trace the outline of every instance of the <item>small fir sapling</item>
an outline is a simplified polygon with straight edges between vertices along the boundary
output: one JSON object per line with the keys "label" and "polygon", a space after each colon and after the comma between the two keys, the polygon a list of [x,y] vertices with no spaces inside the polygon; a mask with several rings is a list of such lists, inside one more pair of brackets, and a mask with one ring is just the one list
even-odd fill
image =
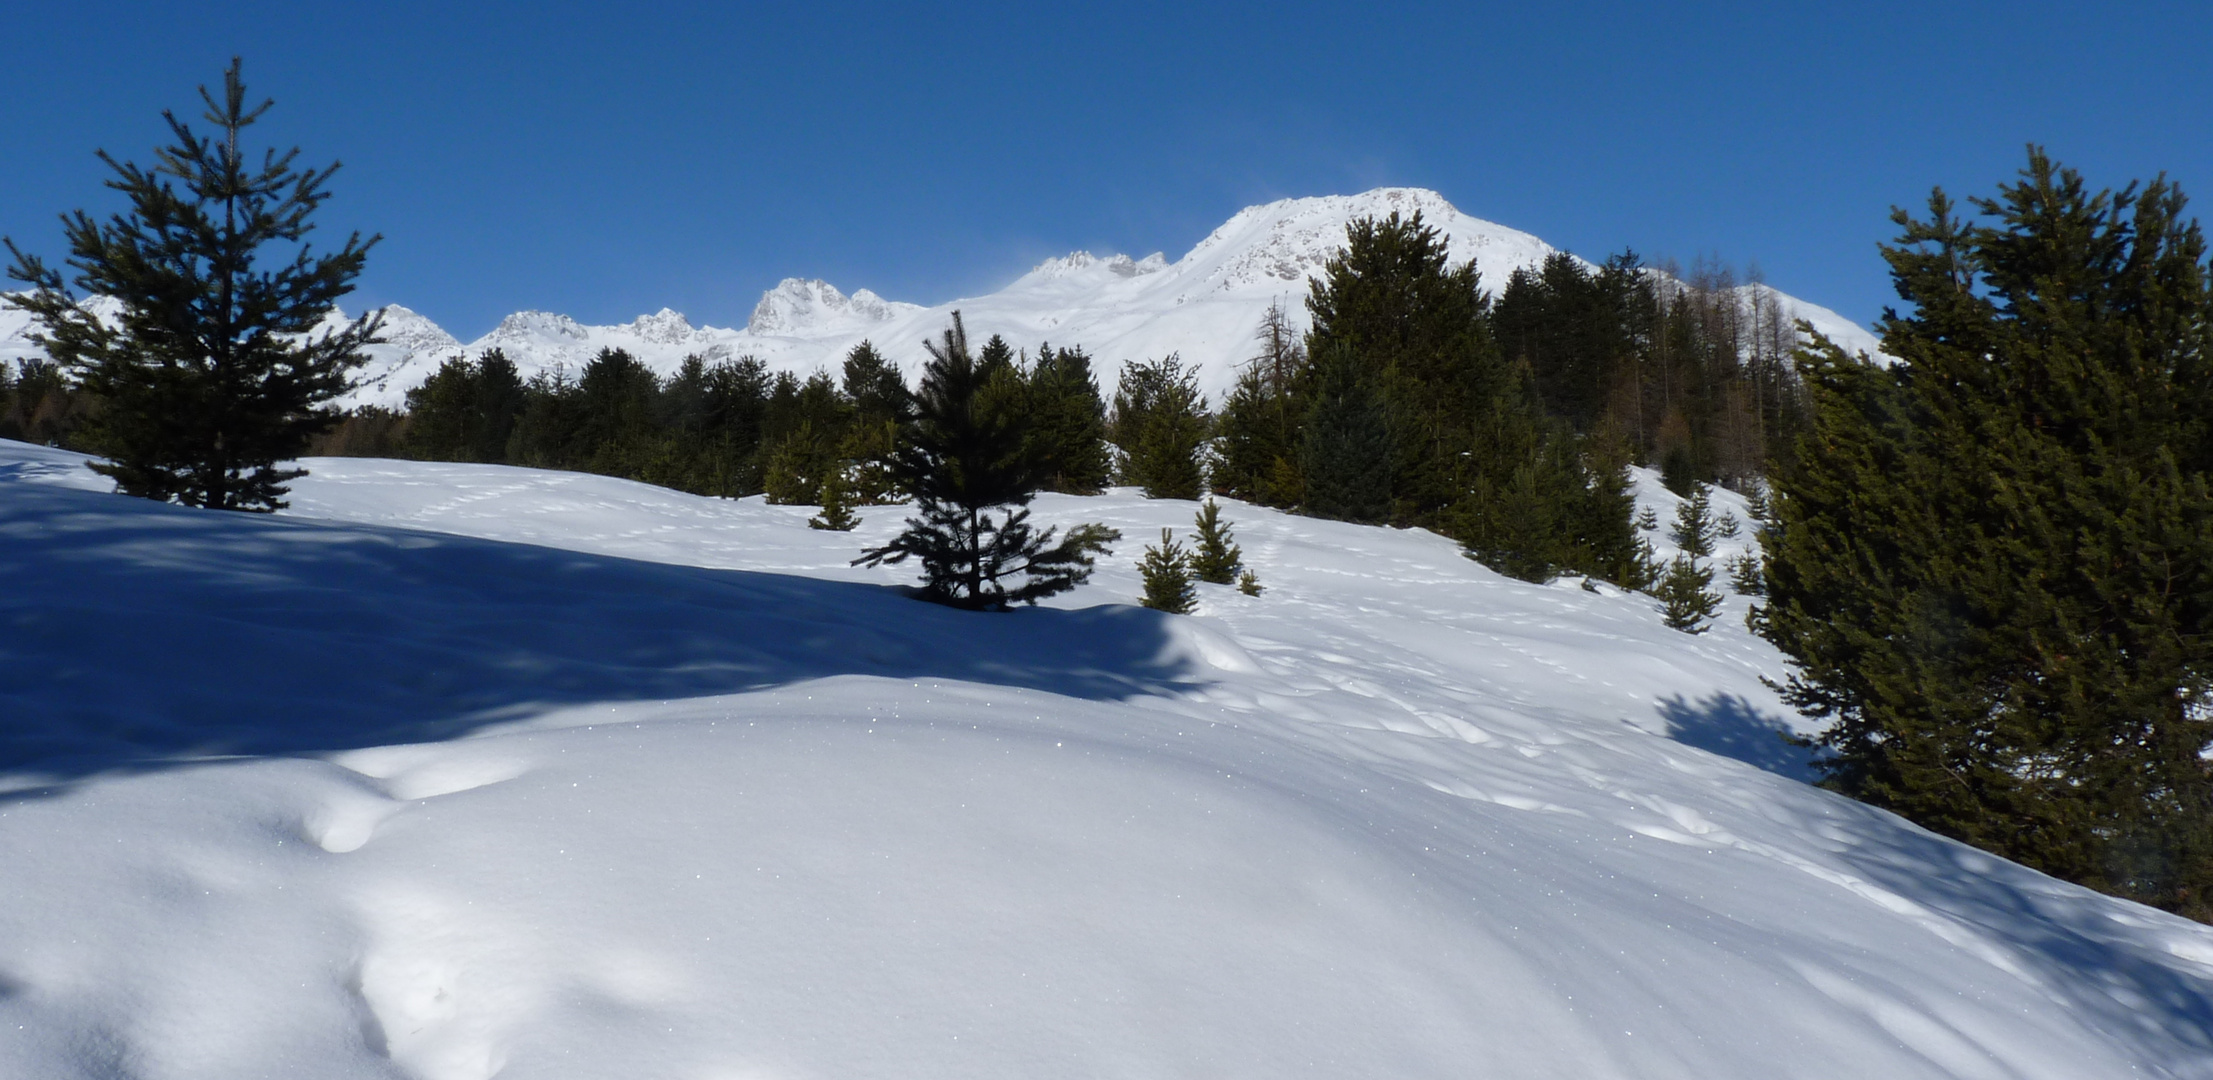
{"label": "small fir sapling", "polygon": [[859,523],[859,517],[853,511],[854,493],[843,466],[833,466],[828,472],[819,493],[821,512],[807,522],[811,528],[832,531],[852,531]]}
{"label": "small fir sapling", "polygon": [[1636,528],[1640,531],[1655,531],[1659,528],[1659,524],[1655,509],[1648,506],[1640,511],[1635,522]]}
{"label": "small fir sapling", "polygon": [[1741,534],[1740,521],[1731,513],[1724,511],[1714,529],[1714,535],[1723,539],[1735,539]]}
{"label": "small fir sapling", "polygon": [[1711,569],[1699,566],[1695,560],[1686,556],[1679,556],[1670,563],[1654,594],[1661,602],[1665,622],[1668,627],[1692,634],[1704,633],[1720,606],[1721,598],[1710,589],[1713,573]]}
{"label": "small fir sapling", "polygon": [[1235,581],[1241,565],[1242,551],[1236,544],[1229,524],[1221,519],[1219,506],[1215,500],[1208,499],[1196,516],[1197,538],[1190,565],[1197,580],[1209,583],[1227,585]]}
{"label": "small fir sapling", "polygon": [[1147,546],[1140,565],[1145,591],[1141,602],[1143,606],[1173,614],[1189,614],[1195,605],[1197,593],[1188,550],[1173,538],[1172,531],[1164,528],[1160,547]]}
{"label": "small fir sapling", "polygon": [[1759,557],[1747,551],[1726,561],[1731,588],[1740,595],[1761,596],[1765,591],[1765,581]]}
{"label": "small fir sapling", "polygon": [[1259,583],[1253,570],[1246,568],[1241,573],[1237,582],[1237,589],[1246,596],[1258,597],[1263,592],[1263,588]]}
{"label": "small fir sapling", "polygon": [[1675,519],[1669,537],[1683,554],[1694,559],[1711,556],[1714,528],[1708,490],[1701,484],[1691,496],[1678,506]]}

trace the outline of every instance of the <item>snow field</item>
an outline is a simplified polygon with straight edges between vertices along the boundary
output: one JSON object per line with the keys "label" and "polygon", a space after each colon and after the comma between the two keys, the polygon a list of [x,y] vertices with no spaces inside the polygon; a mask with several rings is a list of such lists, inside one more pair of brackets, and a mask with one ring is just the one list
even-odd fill
{"label": "snow field", "polygon": [[[1501,579],[1429,533],[1346,526],[1224,502],[1264,596],[1208,585],[1194,618],[1135,610],[1137,553],[1165,525],[1189,533],[1194,504],[1114,495],[1038,500],[1040,521],[1110,523],[1125,539],[1090,584],[1048,606],[999,616],[948,611],[900,595],[909,571],[845,565],[900,526],[901,507],[866,508],[856,534],[807,530],[810,509],[698,498],[606,478],[495,467],[318,458],[278,518],[196,512],[99,494],[74,455],[0,442],[0,935],[0,1075],[175,1077],[1340,1077],[2213,1077],[2213,931],[2030,873],[1803,784],[1804,757],[1773,734],[1794,724],[1761,679],[1783,674],[1779,656],[1743,631],[1741,597],[1700,637],[1665,630],[1649,598]],[[1673,497],[1640,480],[1665,532]]]}

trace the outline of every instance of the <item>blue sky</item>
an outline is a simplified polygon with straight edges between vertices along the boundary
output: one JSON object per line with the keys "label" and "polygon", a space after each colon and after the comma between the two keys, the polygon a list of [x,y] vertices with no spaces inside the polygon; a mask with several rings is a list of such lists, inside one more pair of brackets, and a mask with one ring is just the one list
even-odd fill
{"label": "blue sky", "polygon": [[1888,208],[1922,201],[1932,185],[1978,195],[2014,173],[2033,139],[2101,185],[2163,172],[2213,200],[2213,5],[2201,3],[1535,3],[1531,4],[702,5],[600,4],[36,4],[10,12],[12,108],[0,116],[0,231],[33,250],[56,254],[60,210],[114,208],[94,148],[145,161],[161,136],[160,109],[186,110],[234,52],[244,56],[249,89],[278,101],[259,133],[315,162],[343,159],[324,227],[384,233],[353,304],[403,302],[468,340],[514,309],[542,308],[607,323],[671,305],[699,322],[741,325],[763,289],[794,275],[926,304],[997,289],[1044,257],[1074,249],[1178,255],[1245,204],[1395,184],[1435,187],[1462,209],[1595,258],[1615,250],[1758,265],[1772,284],[1866,322],[1891,298],[1875,244],[1889,237]]}

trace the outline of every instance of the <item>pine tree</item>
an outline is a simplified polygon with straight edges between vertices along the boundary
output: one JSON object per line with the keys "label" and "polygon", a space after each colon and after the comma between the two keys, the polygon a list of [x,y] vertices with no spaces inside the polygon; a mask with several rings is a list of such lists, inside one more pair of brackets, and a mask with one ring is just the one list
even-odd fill
{"label": "pine tree", "polygon": [[[74,280],[7,243],[14,260],[10,276],[32,287],[6,301],[32,314],[42,329],[33,338],[105,403],[93,427],[93,442],[108,461],[93,466],[129,494],[211,508],[266,511],[284,508],[285,483],[305,473],[281,467],[337,421],[327,403],[346,391],[381,321],[369,314],[334,328],[319,328],[362,270],[377,237],[350,236],[337,251],[319,256],[306,243],[312,215],[329,196],[325,186],[338,166],[300,172],[292,166],[298,152],[267,152],[258,167],[250,164],[240,137],[273,103],[248,108],[237,59],[226,70],[220,97],[200,88],[213,135],[203,137],[169,111],[163,114],[175,143],[158,149],[151,169],[100,155],[131,208],[102,224],[81,209],[63,219]],[[110,328],[81,305],[70,287],[120,302],[120,325]]]}
{"label": "pine tree", "polygon": [[1902,362],[1884,370],[1823,343],[1800,358],[1815,416],[1794,463],[1774,480],[1774,525],[1763,530],[1769,597],[1754,626],[1794,660],[1791,704],[1827,718],[1828,783],[1931,828],[2077,882],[2203,919],[2213,916],[2213,778],[2204,755],[2213,736],[2207,708],[2213,673],[2213,399],[2213,306],[2202,234],[2167,181],[2096,193],[2033,147],[2021,179],[1972,204],[1982,220],[1964,220],[1941,190],[1931,195],[1925,220],[1899,210],[1900,242],[1883,250],[1908,315],[1886,314],[1883,348]]}
{"label": "pine tree", "polygon": [[1242,551],[1235,543],[1229,523],[1221,520],[1219,503],[1210,498],[1202,506],[1196,517],[1196,546],[1191,557],[1192,570],[1199,581],[1225,585],[1233,584],[1241,567]]}
{"label": "pine tree", "polygon": [[1030,374],[1030,454],[1038,462],[1044,489],[1067,494],[1091,495],[1101,492],[1111,479],[1112,459],[1106,439],[1106,410],[1088,356],[1079,348],[1055,349],[1049,345],[1041,346],[1038,359]]}
{"label": "pine tree", "polygon": [[1312,394],[1299,445],[1299,466],[1304,492],[1303,512],[1324,518],[1367,523],[1383,523],[1391,514],[1394,447],[1388,409],[1349,346],[1333,345],[1316,353]]}
{"label": "pine tree", "polygon": [[931,355],[915,403],[913,433],[895,458],[895,479],[912,497],[918,514],[890,544],[864,552],[854,565],[900,564],[911,556],[922,564],[924,596],[935,601],[969,608],[1001,609],[1070,590],[1087,579],[1097,559],[1120,534],[1097,523],[1074,526],[1055,544],[1053,527],[1039,533],[1029,525],[1026,506],[1038,489],[1037,465],[1026,453],[1023,415],[992,394],[993,384],[1004,386],[1005,368],[981,362],[970,352],[963,323],[957,311],[939,341],[925,343]]}
{"label": "pine tree", "polygon": [[1246,363],[1224,404],[1217,422],[1217,459],[1209,477],[1209,487],[1216,493],[1286,510],[1304,502],[1304,485],[1298,470],[1300,431],[1308,409],[1309,367],[1304,345],[1292,330],[1280,305],[1271,305],[1255,335],[1260,351]]}
{"label": "pine tree", "polygon": [[1146,546],[1140,567],[1144,588],[1142,606],[1174,614],[1188,614],[1195,608],[1197,593],[1190,555],[1181,543],[1173,539],[1172,530],[1163,528],[1160,547]]}
{"label": "pine tree", "polygon": [[1176,354],[1158,360],[1133,363],[1125,366],[1116,394],[1110,427],[1114,441],[1123,452],[1122,482],[1142,487],[1147,498],[1198,499],[1205,481],[1200,455],[1212,427],[1204,396],[1197,387],[1197,368],[1184,365]]}
{"label": "pine tree", "polygon": [[811,528],[830,531],[852,531],[861,521],[853,511],[851,485],[847,480],[843,469],[832,469],[822,484],[819,495],[821,511],[807,522]]}
{"label": "pine tree", "polygon": [[1670,628],[1693,634],[1705,633],[1720,606],[1721,598],[1710,589],[1714,572],[1687,556],[1678,556],[1669,565],[1659,582],[1654,595],[1661,601],[1665,624]]}
{"label": "pine tree", "polygon": [[1684,554],[1698,559],[1711,556],[1714,531],[1709,491],[1701,485],[1684,501],[1678,505],[1676,516],[1670,531],[1670,539]]}
{"label": "pine tree", "polygon": [[1758,556],[1746,551],[1726,561],[1731,589],[1741,595],[1760,596],[1765,593],[1765,579],[1762,563]]}
{"label": "pine tree", "polygon": [[1263,588],[1259,583],[1255,572],[1251,568],[1247,568],[1242,571],[1237,581],[1237,588],[1243,595],[1257,597],[1262,594]]}

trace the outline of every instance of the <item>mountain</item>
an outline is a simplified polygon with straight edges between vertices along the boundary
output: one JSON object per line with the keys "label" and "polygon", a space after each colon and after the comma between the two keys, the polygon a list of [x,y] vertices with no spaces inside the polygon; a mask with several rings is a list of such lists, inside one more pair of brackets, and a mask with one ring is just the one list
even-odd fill
{"label": "mountain", "polygon": [[[1532,235],[1466,215],[1433,190],[1383,187],[1358,195],[1289,199],[1244,209],[1171,264],[1160,252],[1141,259],[1079,251],[1046,261],[996,293],[927,306],[885,300],[864,288],[848,295],[826,281],[791,278],[765,292],[744,328],[697,327],[669,308],[616,326],[589,326],[557,314],[529,310],[510,315],[488,334],[465,344],[411,309],[386,308],[386,345],[373,347],[362,386],[347,403],[396,406],[448,356],[500,347],[527,377],[541,371],[575,372],[602,348],[623,348],[657,371],[672,373],[688,354],[714,360],[754,355],[776,370],[836,372],[844,354],[864,338],[872,341],[914,380],[926,356],[921,344],[943,329],[956,309],[977,341],[997,333],[1019,348],[1080,345],[1092,355],[1109,392],[1123,363],[1177,353],[1200,368],[1202,388],[1219,398],[1254,349],[1253,336],[1270,304],[1281,304],[1296,329],[1308,325],[1303,302],[1309,283],[1344,243],[1346,225],[1357,218],[1418,211],[1445,236],[1454,260],[1474,260],[1485,286],[1496,292],[1514,269],[1539,263],[1556,250]],[[1742,289],[1773,294],[1788,317],[1802,318],[1852,351],[1879,352],[1874,335],[1832,311],[1753,284]],[[20,313],[0,312],[0,360],[34,354]]]}

